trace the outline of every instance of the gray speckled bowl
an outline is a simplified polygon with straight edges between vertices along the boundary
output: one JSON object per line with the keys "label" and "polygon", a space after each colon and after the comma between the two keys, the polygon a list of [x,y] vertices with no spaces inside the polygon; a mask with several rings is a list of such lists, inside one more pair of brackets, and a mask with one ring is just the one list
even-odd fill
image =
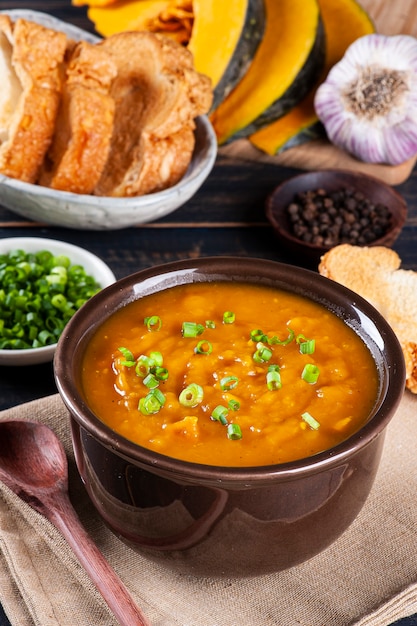
{"label": "gray speckled bowl", "polygon": [[[179,183],[168,189],[155,193],[133,198],[111,198],[77,194],[55,190],[19,181],[0,174],[0,204],[14,212],[33,221],[64,227],[85,230],[115,230],[156,220],[176,210],[193,196],[205,180],[211,171],[217,155],[217,140],[213,129],[208,119],[204,116],[196,119],[196,143],[191,163],[185,175]],[[63,31],[75,39],[84,39],[94,43],[98,38],[72,25],[41,12],[26,10],[6,11],[14,19],[20,17],[40,23],[50,28]]]}

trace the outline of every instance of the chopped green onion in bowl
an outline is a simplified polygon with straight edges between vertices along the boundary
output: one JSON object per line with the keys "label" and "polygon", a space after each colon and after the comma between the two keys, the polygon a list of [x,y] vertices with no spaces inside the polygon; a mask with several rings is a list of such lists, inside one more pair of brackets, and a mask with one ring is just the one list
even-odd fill
{"label": "chopped green onion in bowl", "polygon": [[72,315],[89,299],[100,290],[115,281],[115,275],[104,262],[92,253],[69,243],[50,239],[32,237],[6,238],[0,240],[0,365],[29,365],[52,361],[58,339]]}

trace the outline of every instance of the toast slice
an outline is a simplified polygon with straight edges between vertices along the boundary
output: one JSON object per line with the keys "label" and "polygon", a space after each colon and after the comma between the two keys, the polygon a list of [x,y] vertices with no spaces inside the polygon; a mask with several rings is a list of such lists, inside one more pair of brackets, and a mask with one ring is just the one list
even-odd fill
{"label": "toast slice", "polygon": [[65,191],[82,194],[91,194],[100,178],[108,157],[113,127],[115,104],[110,94],[111,85],[118,71],[115,64],[105,50],[87,42],[83,41],[73,46],[66,65],[64,85],[56,123],[56,130],[38,181],[41,185]]}
{"label": "toast slice", "polygon": [[191,159],[194,146],[194,118],[207,112],[211,106],[212,92],[210,79],[194,71],[191,53],[175,42],[148,32],[121,32],[96,44],[108,53],[117,66],[117,75],[111,88],[116,110],[111,145],[108,160],[94,193],[101,196],[136,196],[170,187],[183,176]]}
{"label": "toast slice", "polygon": [[322,257],[319,266],[319,273],[346,286],[366,299],[384,316],[395,332],[403,350],[406,366],[406,387],[413,393],[417,393],[417,271],[400,269],[401,259],[394,250],[383,247],[361,247],[343,244],[333,248]]}
{"label": "toast slice", "polygon": [[[195,141],[193,129],[195,125],[189,124],[179,131],[164,138],[158,138],[149,133],[142,133],[135,150],[135,158],[129,166],[129,177],[132,181],[131,190],[135,189],[135,195],[140,195],[157,192],[173,185],[181,179],[187,169],[191,159]],[[125,185],[129,184],[126,178]]]}
{"label": "toast slice", "polygon": [[32,183],[36,182],[45,154],[51,142],[62,88],[62,67],[68,42],[65,34],[48,29],[34,22],[18,19],[14,22],[6,15],[1,14],[0,19],[0,80],[2,87],[0,97],[0,172],[5,175]]}

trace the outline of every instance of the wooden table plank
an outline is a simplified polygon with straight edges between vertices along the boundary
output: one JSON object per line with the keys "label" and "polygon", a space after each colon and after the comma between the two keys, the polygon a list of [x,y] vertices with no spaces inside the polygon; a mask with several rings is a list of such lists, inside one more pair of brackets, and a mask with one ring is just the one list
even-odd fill
{"label": "wooden table plank", "polygon": [[374,21],[377,31],[384,34],[391,35],[402,33],[417,36],[417,3],[413,0],[361,0],[360,3],[368,12]]}

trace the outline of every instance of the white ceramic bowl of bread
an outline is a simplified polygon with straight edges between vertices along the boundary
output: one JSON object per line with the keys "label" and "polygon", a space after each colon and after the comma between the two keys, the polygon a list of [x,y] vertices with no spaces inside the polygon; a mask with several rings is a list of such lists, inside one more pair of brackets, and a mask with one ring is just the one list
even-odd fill
{"label": "white ceramic bowl of bread", "polygon": [[[179,181],[165,189],[139,195],[119,197],[115,194],[76,193],[24,181],[13,176],[0,174],[0,202],[3,206],[16,213],[35,222],[70,228],[86,230],[111,230],[124,228],[162,218],[175,210],[186,202],[196,193],[211,171],[215,161],[217,152],[217,140],[211,124],[205,115],[196,115],[195,120],[195,128],[193,132],[195,143],[191,149],[189,165]],[[1,12],[7,14],[13,22],[21,18],[63,33],[76,42],[81,41],[94,44],[100,41],[97,37],[72,25],[44,13],[28,10],[13,10]],[[179,161],[181,149],[177,148],[176,159],[170,161]],[[82,177],[83,173],[78,170],[77,177]],[[94,170],[94,161],[91,170]]]}
{"label": "white ceramic bowl of bread", "polygon": [[[22,250],[27,253],[38,252],[46,250],[50,252],[55,256],[63,255],[68,257],[73,265],[81,265],[84,269],[86,274],[94,278],[100,286],[104,288],[115,282],[116,278],[112,270],[104,261],[88,250],[66,242],[47,238],[29,237],[10,237],[0,239],[0,255],[7,254],[15,250]],[[37,348],[19,349],[0,349],[0,366],[24,366],[45,363],[53,359],[57,343]]]}

